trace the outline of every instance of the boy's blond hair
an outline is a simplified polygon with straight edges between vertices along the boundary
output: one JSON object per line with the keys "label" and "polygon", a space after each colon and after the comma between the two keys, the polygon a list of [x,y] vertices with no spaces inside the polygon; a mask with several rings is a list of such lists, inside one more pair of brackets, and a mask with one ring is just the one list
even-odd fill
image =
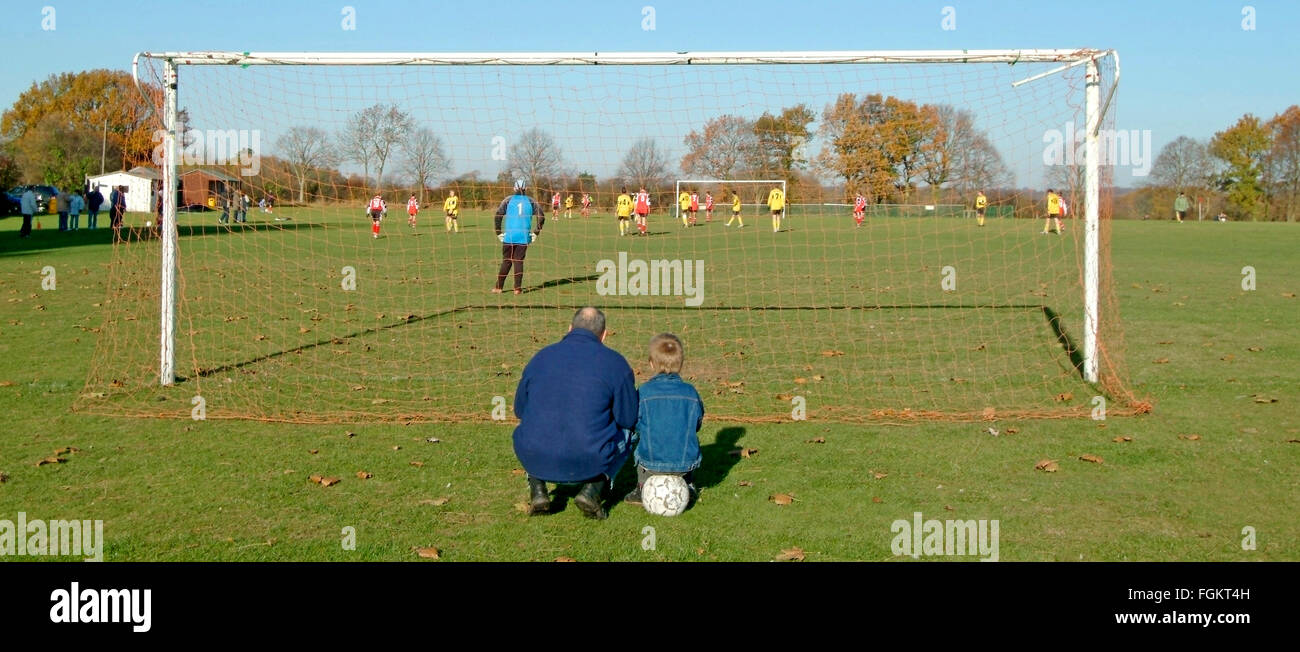
{"label": "boy's blond hair", "polygon": [[671,333],[661,333],[651,338],[649,345],[649,360],[653,370],[657,373],[680,373],[684,359],[684,351],[682,342],[677,336]]}

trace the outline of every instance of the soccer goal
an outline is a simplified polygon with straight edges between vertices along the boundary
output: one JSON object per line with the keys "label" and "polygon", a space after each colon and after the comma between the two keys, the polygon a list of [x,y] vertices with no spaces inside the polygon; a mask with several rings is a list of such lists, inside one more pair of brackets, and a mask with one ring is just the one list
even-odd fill
{"label": "soccer goal", "polygon": [[[609,316],[607,345],[624,354],[644,381],[647,339],[660,332],[676,332],[686,344],[685,377],[698,387],[711,418],[745,421],[827,420],[845,422],[1088,416],[1102,400],[1113,415],[1142,409],[1125,381],[1122,328],[1108,264],[1112,171],[1102,158],[1099,133],[1111,124],[1120,69],[1116,52],[1087,48],[938,51],[599,53],[379,53],[145,52],[133,64],[138,86],[156,109],[157,166],[162,178],[162,230],[143,228],[154,215],[129,215],[110,268],[99,341],[78,409],[105,414],[327,422],[504,420],[522,368],[539,348],[562,337],[576,308],[596,304]],[[498,275],[502,254],[492,215],[520,178],[547,216],[527,255],[519,295]],[[713,191],[716,210],[729,217],[733,189],[750,217],[766,227],[765,199],[773,186],[786,192],[789,222],[779,228],[728,228],[722,219],[687,230],[669,222],[683,190]],[[653,208],[633,229],[613,214],[643,185]],[[1043,233],[1049,187],[1072,206],[1061,230]],[[1006,220],[952,219],[982,192]],[[857,223],[852,206],[859,194],[875,207],[868,216]],[[954,216],[907,210],[950,206]],[[387,219],[372,219],[374,205],[387,206]]]}
{"label": "soccer goal", "polygon": [[739,198],[742,206],[761,207],[766,208],[766,200],[771,189],[778,188],[782,191],[788,206],[790,200],[787,191],[786,179],[676,179],[674,189],[675,218],[682,218],[681,197],[683,192],[696,195],[697,213],[704,213],[707,193],[712,193],[714,202],[714,211],[720,216],[727,216],[732,212],[733,198]]}

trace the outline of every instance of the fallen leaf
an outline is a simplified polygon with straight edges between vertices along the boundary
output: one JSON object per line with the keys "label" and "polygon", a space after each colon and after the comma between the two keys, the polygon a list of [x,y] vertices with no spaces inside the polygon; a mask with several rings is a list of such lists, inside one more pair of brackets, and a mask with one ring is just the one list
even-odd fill
{"label": "fallen leaf", "polygon": [[800,385],[805,384],[807,383],[807,379],[802,377],[796,377],[793,382]]}
{"label": "fallen leaf", "polygon": [[800,547],[794,547],[790,549],[782,549],[781,554],[777,555],[773,560],[782,562],[793,561],[804,561],[806,557],[805,553]]}
{"label": "fallen leaf", "polygon": [[54,451],[54,455],[58,456],[75,452],[79,452],[82,450],[75,447],[69,446],[59,448]]}
{"label": "fallen leaf", "polygon": [[13,386],[16,384],[12,381],[6,380],[2,381],[0,381],[0,387],[8,387]]}
{"label": "fallen leaf", "polygon": [[752,486],[752,482],[748,481],[745,481],[741,480],[743,481],[739,481],[738,485],[744,487]]}
{"label": "fallen leaf", "polygon": [[435,437],[428,437],[425,441],[429,443],[439,443],[442,441],[441,440]]}
{"label": "fallen leaf", "polygon": [[1055,460],[1045,459],[1036,464],[1035,469],[1050,473],[1055,472],[1060,468]]}
{"label": "fallen leaf", "polygon": [[876,472],[872,472],[874,478],[878,480],[883,479],[889,475],[883,472]]}
{"label": "fallen leaf", "polygon": [[329,487],[339,483],[341,479],[334,477],[325,477],[320,480],[320,485],[325,487]]}
{"label": "fallen leaf", "polygon": [[388,403],[390,399],[380,398],[376,398],[371,401],[371,405],[379,405]]}
{"label": "fallen leaf", "polygon": [[356,476],[360,479],[369,479],[373,478],[373,474],[365,471],[357,471]]}
{"label": "fallen leaf", "polygon": [[409,462],[409,465],[419,468],[422,468],[425,464],[421,461],[413,461]]}
{"label": "fallen leaf", "polygon": [[783,401],[788,401],[793,400],[794,396],[790,394],[778,394],[774,397],[778,400]]}
{"label": "fallen leaf", "polygon": [[807,440],[807,443],[823,444],[826,443],[825,437],[820,436],[813,439]]}
{"label": "fallen leaf", "polygon": [[100,398],[104,398],[108,395],[104,392],[93,392],[89,393],[81,394],[81,398],[91,399]]}
{"label": "fallen leaf", "polygon": [[950,505],[944,505],[944,509],[947,511],[955,511],[955,509]]}
{"label": "fallen leaf", "polygon": [[985,407],[982,411],[982,416],[983,420],[990,421],[996,419],[996,413],[995,408],[991,407]]}
{"label": "fallen leaf", "polygon": [[1292,292],[1284,292],[1282,293],[1281,293],[1283,297],[1288,298],[1296,298],[1296,293]]}
{"label": "fallen leaf", "polygon": [[311,449],[310,451],[309,449],[309,454],[315,455],[318,454],[319,450],[317,449]]}
{"label": "fallen leaf", "polygon": [[1013,428],[1007,428],[1005,431],[1006,434],[1016,434],[1020,431],[1016,428],[1012,427]]}
{"label": "fallen leaf", "polygon": [[518,511],[522,512],[526,514],[531,513],[531,508],[529,504],[525,502],[519,502],[514,504],[514,508]]}
{"label": "fallen leaf", "polygon": [[351,388],[354,391],[364,391],[367,387],[363,385],[356,385]]}
{"label": "fallen leaf", "polygon": [[872,502],[878,504],[883,502],[883,501],[880,497],[876,496],[877,497],[872,497]]}
{"label": "fallen leaf", "polygon": [[819,374],[813,376],[812,379],[817,382],[822,382],[820,381],[824,380],[824,375]]}
{"label": "fallen leaf", "polygon": [[1253,346],[1247,349],[1248,351],[1253,352],[1259,352],[1263,350],[1261,347]]}
{"label": "fallen leaf", "polygon": [[1254,402],[1263,404],[1274,403],[1278,402],[1278,398],[1266,397],[1268,396],[1254,395]]}
{"label": "fallen leaf", "polygon": [[317,474],[313,474],[309,476],[309,481],[316,484],[320,483],[323,477]]}
{"label": "fallen leaf", "polygon": [[1103,464],[1104,460],[1100,457],[1095,455],[1089,454],[1084,454],[1079,457],[1080,460],[1089,462],[1097,464]]}
{"label": "fallen leaf", "polygon": [[37,462],[35,466],[39,467],[48,464],[58,464],[67,461],[62,458],[55,456],[50,456],[52,457],[47,457]]}
{"label": "fallen leaf", "polygon": [[6,483],[9,478],[8,474],[4,472],[0,472],[0,483]]}
{"label": "fallen leaf", "polygon": [[769,495],[769,501],[773,502],[778,505],[790,505],[795,500],[793,496],[789,494],[779,493]]}
{"label": "fallen leaf", "polygon": [[255,340],[260,341],[266,340],[267,338],[265,335],[259,334],[255,336]]}
{"label": "fallen leaf", "polygon": [[[434,499],[425,499],[420,501],[419,504],[425,505],[440,506],[447,504],[451,499],[448,497],[441,497]],[[525,504],[526,508],[528,506]]]}
{"label": "fallen leaf", "polygon": [[1059,402],[1067,402],[1073,400],[1073,394],[1068,392],[1056,395],[1055,400]]}
{"label": "fallen leaf", "polygon": [[1116,443],[1130,442],[1134,439],[1130,436],[1118,436],[1111,440]]}
{"label": "fallen leaf", "polygon": [[1159,358],[1155,360],[1152,362],[1155,364],[1166,364],[1170,362],[1169,358]]}
{"label": "fallen leaf", "polygon": [[[1291,440],[1287,440],[1287,443],[1300,443],[1300,439],[1289,439]],[[0,474],[1,477],[3,475],[1,474]]]}
{"label": "fallen leaf", "polygon": [[982,343],[977,346],[971,350],[976,352],[985,350],[986,349],[986,345]]}
{"label": "fallen leaf", "polygon": [[420,547],[415,549],[419,557],[431,559],[440,559],[441,551],[435,547]]}
{"label": "fallen leaf", "polygon": [[576,562],[577,560],[571,557],[565,556],[561,556],[556,558],[555,558],[554,562]]}
{"label": "fallen leaf", "polygon": [[401,449],[401,446],[399,445],[394,445],[393,447],[392,445],[392,450],[397,451]]}
{"label": "fallen leaf", "polygon": [[356,436],[356,432],[346,432],[346,437],[350,439]]}
{"label": "fallen leaf", "polygon": [[519,468],[515,468],[510,471],[511,474],[516,476],[520,476],[525,475],[525,471],[524,470]]}
{"label": "fallen leaf", "polygon": [[825,350],[820,353],[825,357],[834,357],[846,355],[843,351],[835,350]]}
{"label": "fallen leaf", "polygon": [[734,449],[729,453],[732,455],[747,459],[758,452],[758,449],[745,447]]}
{"label": "fallen leaf", "polygon": [[1166,341],[1161,341],[1157,342],[1157,344],[1162,345],[1168,345],[1173,344],[1173,340],[1164,340]]}
{"label": "fallen leaf", "polygon": [[1180,434],[1177,438],[1188,441],[1199,441],[1202,437],[1198,434]]}
{"label": "fallen leaf", "polygon": [[994,428],[990,427],[986,429],[987,433],[995,437],[999,435],[999,431]]}

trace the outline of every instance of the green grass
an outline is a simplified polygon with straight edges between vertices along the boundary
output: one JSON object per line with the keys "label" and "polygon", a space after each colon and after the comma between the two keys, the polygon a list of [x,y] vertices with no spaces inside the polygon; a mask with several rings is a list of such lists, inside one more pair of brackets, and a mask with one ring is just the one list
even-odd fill
{"label": "green grass", "polygon": [[[702,500],[680,518],[663,519],[617,504],[607,522],[586,522],[572,506],[555,515],[530,519],[514,508],[527,494],[511,450],[508,423],[301,425],[242,420],[136,419],[72,412],[90,373],[113,366],[96,349],[97,338],[113,337],[114,360],[130,360],[127,387],[151,373],[155,326],[108,324],[152,300],[144,264],[131,286],[108,293],[109,279],[127,279],[113,261],[105,232],[61,234],[45,229],[19,245],[16,220],[0,220],[0,408],[8,427],[0,446],[0,517],[103,519],[107,560],[414,560],[413,546],[437,546],[446,560],[766,560],[795,545],[813,560],[892,560],[890,523],[920,510],[926,518],[999,519],[1002,560],[1300,560],[1300,529],[1294,519],[1300,464],[1300,355],[1293,332],[1300,281],[1293,260],[1300,235],[1291,225],[1116,222],[1113,240],[1114,286],[1123,316],[1125,372],[1134,390],[1156,403],[1152,414],[1096,422],[1084,419],[919,422],[908,426],[706,421]],[[494,327],[526,330],[534,347],[559,337],[570,305],[590,300],[586,282],[555,285],[518,297],[486,295],[496,249],[481,215],[467,215],[467,231],[456,245],[441,234],[400,237],[404,225],[385,223],[391,238],[371,241],[359,216],[309,237],[288,231],[188,236],[182,242],[188,297],[208,296],[188,310],[199,351],[235,364],[301,345],[297,330],[387,325],[377,312],[428,316],[440,305],[515,306],[467,311],[458,344],[507,341]],[[808,322],[772,310],[731,324],[692,320],[669,303],[646,313],[685,333],[689,363],[716,360],[719,369],[695,371],[711,411],[763,416],[781,408],[771,396],[800,389],[785,379],[791,372],[858,375],[810,397],[810,412],[851,395],[901,408],[910,400],[977,408],[983,396],[1033,408],[1058,387],[1088,397],[1042,323],[968,318],[964,309],[944,308],[940,316],[905,315],[925,353],[854,348],[848,337],[819,339],[818,331],[872,330],[870,320],[843,322],[823,308]],[[974,305],[1031,297],[1054,305],[1067,302],[1075,238],[1043,238],[1032,223],[1007,221],[974,235],[965,224],[884,227],[871,234],[816,229],[796,222],[783,245],[751,215],[752,231],[720,234],[718,226],[623,243],[608,235],[612,221],[552,224],[530,256],[529,283],[591,274],[592,262],[621,246],[649,257],[719,256],[711,265],[737,270],[724,256],[776,255],[792,267],[709,276],[707,290],[718,299],[796,305],[817,298],[852,298],[839,275],[818,287],[818,246],[839,257],[852,247],[880,265],[928,275],[924,283],[872,274],[856,290],[898,296],[859,298],[858,305],[954,302],[938,290],[938,266],[958,259],[959,281]],[[433,318],[403,325],[419,345],[364,334],[332,357],[362,356],[367,345],[385,355],[313,369],[307,360],[246,364],[247,387],[222,393],[219,373],[203,381],[210,417],[233,411],[223,400],[247,400],[278,414],[343,400],[347,409],[365,412],[380,393],[284,390],[278,380],[418,388],[392,394],[398,405],[416,405],[427,385],[490,410],[489,396],[509,393],[518,376],[497,376],[500,360],[460,351],[456,363],[434,374],[447,325]],[[331,313],[318,322],[278,317],[328,304],[338,275],[331,267],[351,253],[361,286],[382,279],[383,296],[351,298],[357,318]],[[612,343],[637,364],[645,337],[665,327],[611,297]],[[188,413],[191,389],[136,390],[123,397],[132,406],[151,399],[157,412]],[[979,284],[980,271],[1000,269],[1031,277],[1043,269],[1046,299],[1008,281]],[[729,329],[751,343],[744,363],[722,368],[728,347],[710,348]],[[265,296],[263,281],[273,264],[303,297]],[[744,394],[717,392],[715,379],[730,375],[747,381]],[[812,341],[781,348],[759,336],[775,331]],[[78,447],[62,464],[34,466],[62,445]],[[241,297],[212,297],[212,287],[246,280]],[[896,363],[902,389],[891,390],[875,372]],[[263,309],[278,319],[203,322]],[[481,253],[487,261],[471,269],[436,257],[444,250],[452,261]],[[41,291],[41,269],[57,269],[58,290]],[[1242,266],[1256,268],[1258,289],[1242,291]],[[1244,526],[1257,528],[1258,549],[1241,550]],[[328,489],[307,482],[313,472],[343,479]],[[346,525],[358,531],[355,552],[339,546]],[[656,550],[642,550],[645,525],[656,527]],[[199,269],[200,253],[236,267]],[[991,368],[1007,380],[984,385],[978,370]],[[1033,470],[1041,459],[1059,460],[1056,474]],[[757,291],[757,279],[801,278]],[[778,491],[796,496],[788,507],[767,500]],[[971,349],[981,342],[994,354],[982,364]],[[737,445],[759,450],[746,460],[728,454]],[[143,245],[118,263],[148,260]],[[1029,364],[1036,377],[1016,379],[1016,366]],[[833,346],[847,355],[822,359],[819,350]],[[222,328],[240,335],[221,339],[203,331]],[[1083,453],[1104,457],[1100,465],[1077,460]],[[1017,336],[1045,343],[1013,348]],[[348,367],[356,378],[324,378]]]}

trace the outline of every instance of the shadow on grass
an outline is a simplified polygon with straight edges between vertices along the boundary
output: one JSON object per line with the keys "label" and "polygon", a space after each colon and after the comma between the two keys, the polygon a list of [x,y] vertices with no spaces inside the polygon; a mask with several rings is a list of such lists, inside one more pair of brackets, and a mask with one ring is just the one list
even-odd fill
{"label": "shadow on grass", "polygon": [[1082,377],[1084,364],[1083,357],[1076,343],[1066,331],[1063,325],[1061,316],[1049,306],[1042,306],[1042,311],[1054,335],[1068,357],[1075,372]]}

